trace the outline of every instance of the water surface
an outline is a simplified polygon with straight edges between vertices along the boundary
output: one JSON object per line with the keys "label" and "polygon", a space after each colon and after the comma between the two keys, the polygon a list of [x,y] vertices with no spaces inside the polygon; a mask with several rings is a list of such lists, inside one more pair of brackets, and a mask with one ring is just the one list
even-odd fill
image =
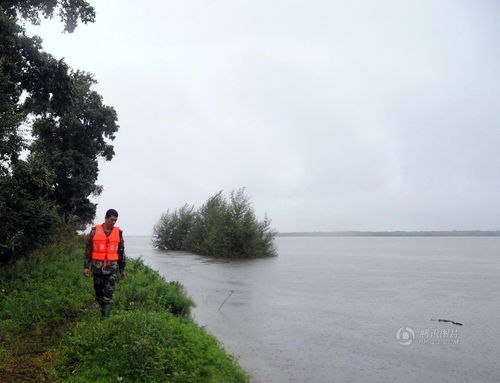
{"label": "water surface", "polygon": [[[193,313],[194,319],[222,341],[226,349],[240,357],[240,364],[253,375],[257,383],[410,382],[500,382],[500,237],[278,237],[276,241],[279,257],[267,259],[226,261],[179,252],[153,250],[147,237],[125,237],[128,257],[140,257],[169,280],[180,280],[197,304]],[[464,324],[459,326],[436,319],[450,319]]]}

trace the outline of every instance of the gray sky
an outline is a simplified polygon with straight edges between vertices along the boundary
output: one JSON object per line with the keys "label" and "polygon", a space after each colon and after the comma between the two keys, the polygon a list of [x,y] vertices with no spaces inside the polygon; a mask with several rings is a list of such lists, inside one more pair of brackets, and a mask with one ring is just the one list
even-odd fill
{"label": "gray sky", "polygon": [[198,206],[217,191],[245,187],[260,219],[266,211],[278,231],[500,229],[500,160],[499,91],[500,3],[494,0],[294,1],[119,1],[93,1],[98,16],[95,24],[78,27],[73,34],[63,34],[59,21],[44,21],[41,27],[29,27],[29,32],[41,35],[46,50],[75,68],[93,72],[99,84],[95,87],[118,112],[120,129],[114,142],[116,157],[110,162],[101,162],[99,182],[104,185],[104,192],[98,199],[98,223],[111,206],[120,212],[119,224],[127,234],[150,234],[161,213],[188,203]]}

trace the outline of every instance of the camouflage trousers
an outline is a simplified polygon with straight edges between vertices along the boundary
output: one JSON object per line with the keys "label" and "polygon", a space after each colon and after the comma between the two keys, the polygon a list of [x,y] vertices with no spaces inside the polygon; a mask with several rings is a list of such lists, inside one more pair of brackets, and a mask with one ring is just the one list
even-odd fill
{"label": "camouflage trousers", "polygon": [[113,303],[113,295],[115,290],[117,278],[117,273],[107,274],[93,273],[93,281],[96,299],[99,304],[100,305],[104,303]]}

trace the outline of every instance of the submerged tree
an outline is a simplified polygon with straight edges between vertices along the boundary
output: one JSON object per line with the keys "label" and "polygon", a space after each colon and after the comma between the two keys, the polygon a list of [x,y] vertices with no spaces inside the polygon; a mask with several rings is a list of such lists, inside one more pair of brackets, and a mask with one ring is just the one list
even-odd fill
{"label": "submerged tree", "polygon": [[153,241],[154,246],[160,249],[183,250],[190,251],[198,254],[222,257],[252,257],[273,256],[277,254],[273,244],[275,233],[270,226],[270,220],[266,218],[262,221],[257,220],[249,199],[241,188],[237,191],[233,191],[228,199],[220,192],[209,198],[205,204],[195,212],[192,206],[185,205],[180,209],[173,212],[167,211],[161,218],[155,227]]}
{"label": "submerged tree", "polygon": [[170,249],[185,250],[187,247],[185,240],[193,225],[196,215],[193,206],[184,205],[180,209],[176,209],[172,212],[168,211],[162,215],[158,224],[154,228],[154,238],[153,243],[155,247],[163,249]]}

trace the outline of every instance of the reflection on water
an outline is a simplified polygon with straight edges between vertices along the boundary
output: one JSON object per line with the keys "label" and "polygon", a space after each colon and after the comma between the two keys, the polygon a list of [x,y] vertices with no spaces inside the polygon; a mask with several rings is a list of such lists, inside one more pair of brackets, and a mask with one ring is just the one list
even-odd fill
{"label": "reflection on water", "polygon": [[[196,321],[218,337],[229,351],[240,356],[240,363],[254,376],[257,383],[354,382],[499,382],[500,372],[497,362],[500,358],[500,293],[500,237],[383,238],[276,238],[279,257],[266,259],[242,260],[213,259],[184,252],[166,252],[153,249],[148,237],[128,237],[126,241],[128,256],[140,256],[167,279],[180,281],[197,304],[193,314]],[[404,345],[395,337],[400,328],[413,330],[414,336],[410,344]],[[459,327],[449,323],[430,321],[437,318],[449,319],[465,324]]]}

